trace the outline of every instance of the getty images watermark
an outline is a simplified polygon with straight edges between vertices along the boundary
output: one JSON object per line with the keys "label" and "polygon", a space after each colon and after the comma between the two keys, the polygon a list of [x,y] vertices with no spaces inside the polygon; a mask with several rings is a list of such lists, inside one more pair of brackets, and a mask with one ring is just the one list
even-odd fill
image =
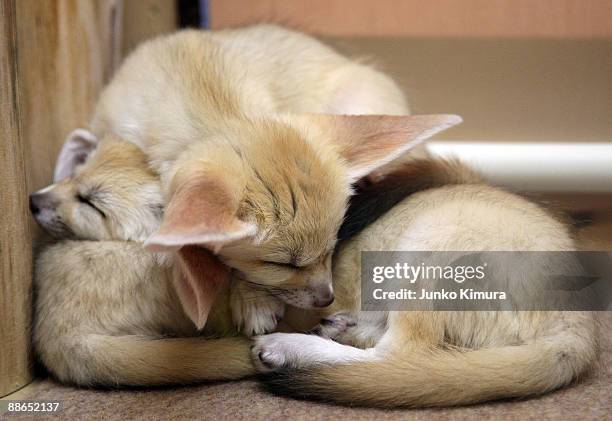
{"label": "getty images watermark", "polygon": [[461,251],[445,252],[420,251],[416,252],[361,252],[361,298],[362,310],[383,311],[405,310],[476,311],[510,310],[575,311],[593,311],[612,310],[612,254],[608,252],[508,252],[504,251],[486,252]]}

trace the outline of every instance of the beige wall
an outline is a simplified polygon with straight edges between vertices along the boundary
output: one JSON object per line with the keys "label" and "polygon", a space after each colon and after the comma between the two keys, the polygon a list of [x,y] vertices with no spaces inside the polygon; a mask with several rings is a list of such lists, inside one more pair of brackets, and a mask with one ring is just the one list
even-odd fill
{"label": "beige wall", "polygon": [[609,85],[612,72],[612,40],[513,39],[417,38],[390,38],[325,38],[327,42],[348,55],[366,58],[394,77],[407,95],[413,113],[456,113],[464,117],[464,122],[451,130],[436,135],[435,139],[469,141],[612,142],[612,90]]}
{"label": "beige wall", "polygon": [[406,93],[414,113],[457,113],[464,117],[463,124],[439,135],[436,139],[481,141],[612,142],[612,97],[608,82],[612,73],[612,1],[606,0],[260,0],[210,0],[210,18],[213,29],[262,22],[279,22],[320,36],[343,53],[373,62],[397,81]]}
{"label": "beige wall", "polygon": [[612,2],[607,0],[301,0],[210,0],[211,22],[213,29],[256,22],[280,22],[313,33],[332,36],[400,36],[423,37],[545,37],[549,38],[584,37],[612,37]]}

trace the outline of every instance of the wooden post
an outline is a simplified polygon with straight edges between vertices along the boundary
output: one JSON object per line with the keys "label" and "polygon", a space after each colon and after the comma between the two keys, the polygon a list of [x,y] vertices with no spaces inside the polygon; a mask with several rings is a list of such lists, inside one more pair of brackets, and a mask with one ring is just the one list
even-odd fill
{"label": "wooden post", "polygon": [[124,18],[122,51],[124,56],[130,52],[139,44],[143,41],[161,34],[174,31],[176,29],[177,21],[176,1],[162,0],[139,0],[137,1],[126,1],[124,5]]}
{"label": "wooden post", "polygon": [[34,191],[49,184],[57,154],[67,134],[77,127],[87,127],[100,91],[110,78],[121,60],[121,34],[123,6],[122,0],[58,0],[52,1],[20,0],[15,2],[17,10],[19,83],[23,100],[21,106],[23,137],[29,148],[31,155],[30,191]]}
{"label": "wooden post", "polygon": [[0,250],[2,257],[0,288],[0,397],[10,393],[31,381],[30,335],[32,272],[32,237],[36,238],[27,203],[27,194],[50,183],[55,159],[67,133],[77,127],[87,126],[100,91],[112,75],[121,58],[122,0],[63,0],[49,1],[27,0],[0,0],[1,40],[0,51],[0,75],[2,90],[0,116],[3,134],[0,145]]}
{"label": "wooden post", "polygon": [[15,0],[1,0],[0,5],[0,19],[2,23],[0,32],[0,126],[2,133],[0,144],[0,253],[1,257],[0,280],[0,397],[20,388],[31,380],[31,367],[29,355],[29,331],[31,308],[31,265],[32,257],[27,205],[26,168],[27,145],[24,141],[19,125],[20,115],[19,104],[17,54],[17,39]]}
{"label": "wooden post", "polygon": [[[12,392],[28,383],[32,379],[30,344],[32,271],[32,246],[39,234],[29,215],[27,195],[50,183],[57,154],[67,134],[75,128],[87,126],[100,92],[121,62],[124,39],[128,49],[147,38],[173,30],[176,24],[174,2],[163,0],[130,1],[127,9],[124,0],[0,0],[0,81],[1,87],[0,120],[2,131],[0,142],[0,252],[2,259],[0,286],[0,397]],[[133,29],[123,36],[124,8],[129,21],[125,26]]]}

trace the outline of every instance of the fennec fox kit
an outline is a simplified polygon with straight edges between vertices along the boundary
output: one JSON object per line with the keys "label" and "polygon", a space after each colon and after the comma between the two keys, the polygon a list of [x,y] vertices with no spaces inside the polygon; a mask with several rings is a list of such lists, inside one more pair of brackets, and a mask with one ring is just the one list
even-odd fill
{"label": "fennec fox kit", "polygon": [[[74,240],[61,242],[44,250],[36,261],[34,343],[38,356],[49,371],[62,381],[84,385],[154,385],[237,378],[256,373],[249,355],[249,342],[242,338],[203,339],[202,335],[226,336],[236,334],[232,324],[227,289],[222,290],[203,331],[199,331],[184,313],[175,288],[180,288],[180,275],[165,256],[152,254],[144,250],[142,243],[160,224],[163,211],[163,201],[158,177],[148,167],[145,154],[136,146],[109,134],[100,141],[86,130],[73,131],[63,148],[55,168],[58,182],[30,196],[30,210],[39,224],[56,238]],[[206,261],[200,261],[202,269],[206,271]]]}
{"label": "fennec fox kit", "polygon": [[161,223],[163,201],[158,177],[148,169],[146,157],[138,147],[109,135],[98,143],[88,132],[78,131],[72,135],[61,153],[56,172],[61,181],[32,195],[30,205],[32,213],[41,226],[58,238],[87,239],[99,241],[64,241],[46,248],[37,259],[35,274],[35,316],[33,338],[38,357],[51,373],[62,381],[84,385],[155,385],[238,378],[254,373],[249,353],[250,342],[246,338],[230,337],[206,339],[197,335],[231,335],[236,333],[232,327],[225,290],[220,294],[203,332],[199,332],[183,311],[175,290],[177,276],[170,262],[145,250],[142,243]]}
{"label": "fennec fox kit", "polygon": [[[237,323],[248,327],[246,333],[259,333],[273,329],[283,302],[303,308],[321,308],[333,302],[331,282],[331,256],[353,183],[408,151],[429,136],[461,121],[454,115],[412,116],[372,115],[353,116],[332,114],[399,114],[408,112],[403,96],[394,83],[383,74],[344,57],[310,37],[271,25],[263,25],[250,28],[212,32],[188,30],[146,42],[129,56],[102,95],[90,127],[96,137],[112,132],[143,148],[153,169],[159,174],[167,204],[161,228],[145,242],[151,250],[177,251],[184,279],[178,291],[187,313],[199,327],[204,325],[214,288],[227,277],[226,264],[237,278],[243,278],[241,304],[235,306]],[[202,272],[198,261],[212,251],[225,265],[217,264]],[[272,293],[262,298],[261,287],[267,288]]]}
{"label": "fennec fox kit", "polygon": [[[468,404],[492,399],[527,396],[544,393],[566,385],[584,373],[596,358],[596,328],[592,312],[502,311],[456,311],[359,312],[360,254],[361,250],[382,250],[479,251],[488,250],[563,251],[574,250],[574,244],[565,225],[536,205],[514,195],[486,185],[474,174],[458,164],[428,162],[409,163],[384,181],[366,188],[349,209],[343,235],[349,237],[369,225],[355,237],[343,243],[334,261],[333,276],[337,299],[333,306],[324,310],[329,315],[313,332],[319,335],[289,334],[277,333],[256,338],[254,357],[262,371],[284,369],[268,377],[269,387],[279,393],[358,405],[387,406],[434,406]],[[543,265],[527,277],[519,276],[509,281],[529,291],[529,284],[549,275]],[[427,187],[434,187],[402,199],[407,194]],[[390,210],[375,221],[376,215],[390,206]]]}

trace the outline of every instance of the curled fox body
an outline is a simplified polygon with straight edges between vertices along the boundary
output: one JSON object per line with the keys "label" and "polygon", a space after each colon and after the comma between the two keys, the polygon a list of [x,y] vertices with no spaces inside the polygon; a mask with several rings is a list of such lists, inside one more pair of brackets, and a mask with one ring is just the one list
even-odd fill
{"label": "curled fox body", "polygon": [[[111,132],[143,148],[153,169],[160,175],[167,206],[161,228],[145,241],[150,250],[177,251],[184,279],[178,291],[187,313],[199,327],[204,325],[214,287],[227,278],[228,268],[243,282],[233,295],[235,321],[249,334],[272,330],[286,303],[304,308],[320,308],[332,303],[331,256],[353,183],[408,151],[427,137],[461,121],[457,116],[398,116],[409,112],[402,94],[388,76],[342,56],[308,36],[269,24],[242,29],[218,31],[184,31],[144,43],[128,57],[100,98],[90,130],[98,137]],[[209,264],[206,271],[199,271],[198,256],[212,251],[224,265]],[[337,114],[383,114],[387,115],[341,115]],[[263,295],[265,288],[274,293]]]}
{"label": "curled fox body", "polygon": [[[54,177],[56,183],[31,196],[31,211],[42,226],[57,237],[82,241],[66,241],[46,249],[37,260],[35,345],[42,362],[61,380],[80,384],[147,385],[239,377],[253,373],[246,338],[205,339],[196,336],[235,334],[235,327],[250,335],[273,330],[284,311],[283,301],[304,308],[327,306],[333,298],[330,279],[331,255],[353,181],[387,163],[432,134],[459,121],[456,116],[417,116],[413,117],[301,115],[306,112],[404,114],[408,111],[402,94],[388,77],[366,66],[352,62],[306,36],[270,25],[240,30],[208,33],[188,31],[151,41],[133,53],[103,94],[89,131],[77,130],[71,135],[60,153]],[[162,252],[181,250],[169,260],[164,252],[150,256],[141,245],[146,241]],[[224,283],[230,271],[205,249],[217,252],[220,259],[234,269],[231,285]],[[212,306],[213,293],[220,294]]]}
{"label": "curled fox body", "polygon": [[[66,149],[57,169],[64,175],[62,180],[31,196],[30,207],[33,215],[42,227],[63,241],[46,248],[37,258],[35,270],[35,303],[33,341],[38,357],[48,370],[61,381],[83,385],[157,385],[244,377],[254,372],[249,353],[250,341],[235,336],[228,307],[228,292],[222,290],[204,331],[199,331],[185,313],[175,290],[176,277],[170,259],[145,251],[142,243],[160,224],[163,202],[158,177],[148,169],[145,157],[140,148],[109,135],[92,145],[78,132],[70,142],[76,142],[70,154]],[[225,337],[207,340],[206,336]]]}
{"label": "curled fox body", "polygon": [[[260,370],[268,373],[267,381],[270,389],[282,394],[356,405],[391,407],[396,406],[441,406],[467,404],[500,398],[521,397],[544,393],[566,385],[584,374],[597,358],[596,324],[592,313],[551,311],[430,311],[360,312],[360,252],[364,250],[453,251],[519,250],[524,251],[572,251],[575,246],[566,226],[540,207],[520,197],[486,185],[475,174],[456,163],[426,161],[408,164],[386,179],[364,188],[363,196],[356,196],[342,232],[349,239],[342,244],[334,260],[333,272],[337,301],[325,312],[326,316],[310,335],[278,333],[258,337],[252,354]],[[526,276],[510,280],[529,291],[529,283],[546,278],[547,272],[544,264]],[[295,326],[307,317],[297,314],[291,316]]]}

